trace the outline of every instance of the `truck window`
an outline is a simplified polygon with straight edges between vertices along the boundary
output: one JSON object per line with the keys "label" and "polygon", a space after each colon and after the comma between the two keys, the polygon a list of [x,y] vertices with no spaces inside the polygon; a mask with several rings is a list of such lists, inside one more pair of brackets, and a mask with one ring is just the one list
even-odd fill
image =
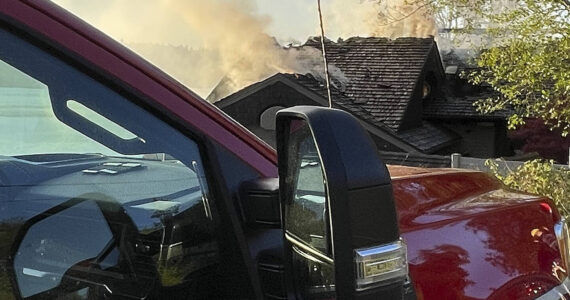
{"label": "truck window", "polygon": [[7,31],[0,30],[0,117],[0,270],[0,298],[71,299],[94,299],[108,296],[150,298],[162,295],[207,296],[219,265],[218,217],[212,198],[200,149],[197,143],[149,112],[136,105],[131,98],[104,85],[63,61]]}

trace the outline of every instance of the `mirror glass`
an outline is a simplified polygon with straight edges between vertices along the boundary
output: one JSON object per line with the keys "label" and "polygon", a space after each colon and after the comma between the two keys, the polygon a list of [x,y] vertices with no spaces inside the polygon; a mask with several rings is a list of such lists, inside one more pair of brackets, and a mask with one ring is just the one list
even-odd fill
{"label": "mirror glass", "polygon": [[84,201],[78,204],[46,217],[31,225],[23,237],[17,251],[14,256],[14,266],[17,284],[20,291],[20,295],[24,298],[47,291],[59,286],[64,276],[71,268],[79,263],[99,256],[112,241],[113,235],[106,220],[98,206],[92,201]]}
{"label": "mirror glass", "polygon": [[335,282],[333,257],[330,239],[330,223],[326,181],[320,157],[310,128],[304,120],[292,119],[289,124],[287,150],[287,174],[286,179],[288,189],[286,196],[284,211],[286,236],[289,242],[288,250],[290,254],[295,288],[300,297],[304,299],[335,299]]}
{"label": "mirror glass", "polygon": [[326,230],[326,195],[324,177],[319,156],[309,128],[302,120],[298,120],[292,122],[290,129],[291,137],[291,148],[289,152],[291,171],[291,180],[293,189],[292,194],[293,201],[286,211],[287,225],[287,230],[312,247],[318,250],[328,254],[328,245]]}

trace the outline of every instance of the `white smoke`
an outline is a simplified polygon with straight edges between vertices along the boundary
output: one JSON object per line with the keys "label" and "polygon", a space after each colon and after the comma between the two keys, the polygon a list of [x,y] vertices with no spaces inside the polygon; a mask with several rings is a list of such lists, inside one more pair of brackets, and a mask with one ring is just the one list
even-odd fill
{"label": "white smoke", "polygon": [[[318,79],[324,78],[324,69],[320,50],[312,47],[294,48],[285,48],[278,44],[275,39],[266,33],[271,21],[270,17],[258,14],[255,0],[137,0],[135,8],[132,1],[101,0],[97,1],[79,0],[53,0],[64,6],[81,11],[80,16],[112,36],[120,40],[204,97],[224,78],[230,78],[228,94],[248,85],[262,80],[278,72],[311,74]],[[333,37],[370,36],[392,37],[436,35],[433,19],[421,10],[411,13],[418,8],[408,5],[406,0],[388,0],[379,5],[377,0],[332,0],[323,3],[325,27],[328,35]],[[330,65],[330,72],[342,90],[347,80],[338,68]],[[315,2],[302,4],[314,10],[314,36],[319,33]],[[201,45],[198,49],[188,48],[189,45]]]}
{"label": "white smoke", "polygon": [[425,37],[437,35],[437,28],[435,20],[421,1],[397,0],[334,0],[327,3],[325,7],[327,23],[327,26],[340,37],[346,38],[354,36],[372,36],[393,38],[404,37]]}

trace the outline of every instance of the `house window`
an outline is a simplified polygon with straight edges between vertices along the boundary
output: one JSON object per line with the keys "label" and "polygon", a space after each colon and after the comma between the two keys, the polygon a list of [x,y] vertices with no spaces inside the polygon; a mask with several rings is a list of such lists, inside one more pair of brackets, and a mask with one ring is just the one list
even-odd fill
{"label": "house window", "polygon": [[434,73],[430,71],[425,77],[423,82],[422,91],[422,99],[424,100],[428,99],[433,98],[436,96],[438,88],[438,80]]}
{"label": "house window", "polygon": [[267,130],[275,130],[275,119],[277,111],[286,108],[282,106],[272,106],[263,111],[260,116],[260,127]]}
{"label": "house window", "polygon": [[431,92],[431,85],[426,81],[424,81],[422,95],[422,99],[425,99],[429,97]]}

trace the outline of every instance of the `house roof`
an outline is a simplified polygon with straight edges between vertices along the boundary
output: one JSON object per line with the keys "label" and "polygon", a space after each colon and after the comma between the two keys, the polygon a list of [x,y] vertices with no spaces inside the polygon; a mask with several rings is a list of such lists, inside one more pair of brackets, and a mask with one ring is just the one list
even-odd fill
{"label": "house roof", "polygon": [[440,93],[436,97],[428,99],[423,102],[423,117],[426,119],[471,119],[485,121],[505,120],[512,112],[511,108],[484,114],[478,112],[474,103],[478,100],[497,97],[499,93],[493,90],[490,86],[483,84],[475,86],[468,82],[461,74],[473,72],[479,69],[470,59],[476,54],[468,49],[454,49],[442,55],[442,59],[445,65],[446,73],[446,78],[439,89]]}
{"label": "house roof", "polygon": [[[334,43],[326,39],[328,61],[340,69],[348,80],[348,84],[332,84],[331,91],[334,106],[350,112],[368,125],[364,126],[372,133],[395,145],[404,151],[431,153],[457,142],[461,138],[450,131],[423,120],[419,126],[412,129],[402,130],[400,126],[409,103],[412,97],[429,57],[434,54],[439,62],[439,54],[433,38],[400,38],[393,40],[385,38],[364,38],[356,37]],[[327,105],[327,93],[326,84],[312,75],[278,73],[262,81],[249,86],[215,103],[219,107],[223,109],[256,92],[278,82],[282,82],[321,105]],[[307,41],[302,47],[313,47],[320,49],[320,39],[314,38]],[[444,74],[441,62],[435,66],[440,69],[440,74]]]}
{"label": "house roof", "polygon": [[422,126],[400,132],[397,133],[397,136],[402,139],[413,145],[424,153],[433,153],[436,151],[452,145],[460,139],[460,136],[442,127],[437,126],[434,124],[427,121],[423,121]]}
{"label": "house roof", "polygon": [[[393,129],[384,124],[380,118],[376,117],[366,110],[353,100],[337,89],[332,86],[331,93],[333,100],[333,106],[350,112],[359,119],[368,124],[367,129],[372,133],[395,145],[405,151],[412,151],[427,153],[432,153],[456,142],[459,138],[456,134],[435,125],[427,121],[423,122],[422,126],[400,132]],[[325,84],[309,75],[279,73],[267,79],[249,86],[215,103],[219,107],[223,109],[260,90],[269,87],[277,82],[282,82],[319,104],[325,106],[327,105],[327,92]]]}
{"label": "house roof", "polygon": [[508,116],[512,114],[512,109],[509,107],[505,109],[489,113],[482,113],[476,110],[475,102],[482,99],[493,98],[497,97],[499,94],[487,86],[475,86],[471,84],[465,79],[461,78],[457,75],[448,76],[440,89],[440,95],[423,101],[423,115],[424,119],[432,120],[457,119],[468,119],[484,121],[489,121],[506,120]]}
{"label": "house roof", "polygon": [[458,96],[448,95],[445,97],[440,97],[433,99],[424,102],[423,113],[423,117],[426,119],[436,119],[440,120],[445,119],[474,119],[483,121],[488,120],[505,120],[512,112],[508,109],[483,114],[477,111],[474,103],[479,100],[487,97],[483,94],[475,96]]}
{"label": "house roof", "polygon": [[[339,107],[350,112],[361,119],[376,126],[378,128],[389,133],[411,145],[422,153],[431,153],[452,144],[458,140],[459,136],[450,131],[435,125],[427,121],[422,122],[422,126],[402,131],[397,131],[386,125],[380,117],[375,116],[358,103],[335,88],[331,86],[331,94],[334,104]],[[315,92],[325,99],[327,98],[327,93],[326,86],[321,82],[310,75],[288,74],[281,74],[284,76],[298,83]]]}
{"label": "house roof", "polygon": [[[376,120],[381,120],[384,124],[392,129],[398,130],[404,116],[406,109],[415,89],[426,62],[431,52],[438,52],[433,38],[400,38],[392,40],[387,38],[369,37],[370,38],[354,37],[349,39],[335,43],[328,41],[326,47],[328,62],[339,68],[349,81],[342,93],[367,112]],[[314,47],[320,49],[320,38],[312,38],[307,41],[304,46]]]}

